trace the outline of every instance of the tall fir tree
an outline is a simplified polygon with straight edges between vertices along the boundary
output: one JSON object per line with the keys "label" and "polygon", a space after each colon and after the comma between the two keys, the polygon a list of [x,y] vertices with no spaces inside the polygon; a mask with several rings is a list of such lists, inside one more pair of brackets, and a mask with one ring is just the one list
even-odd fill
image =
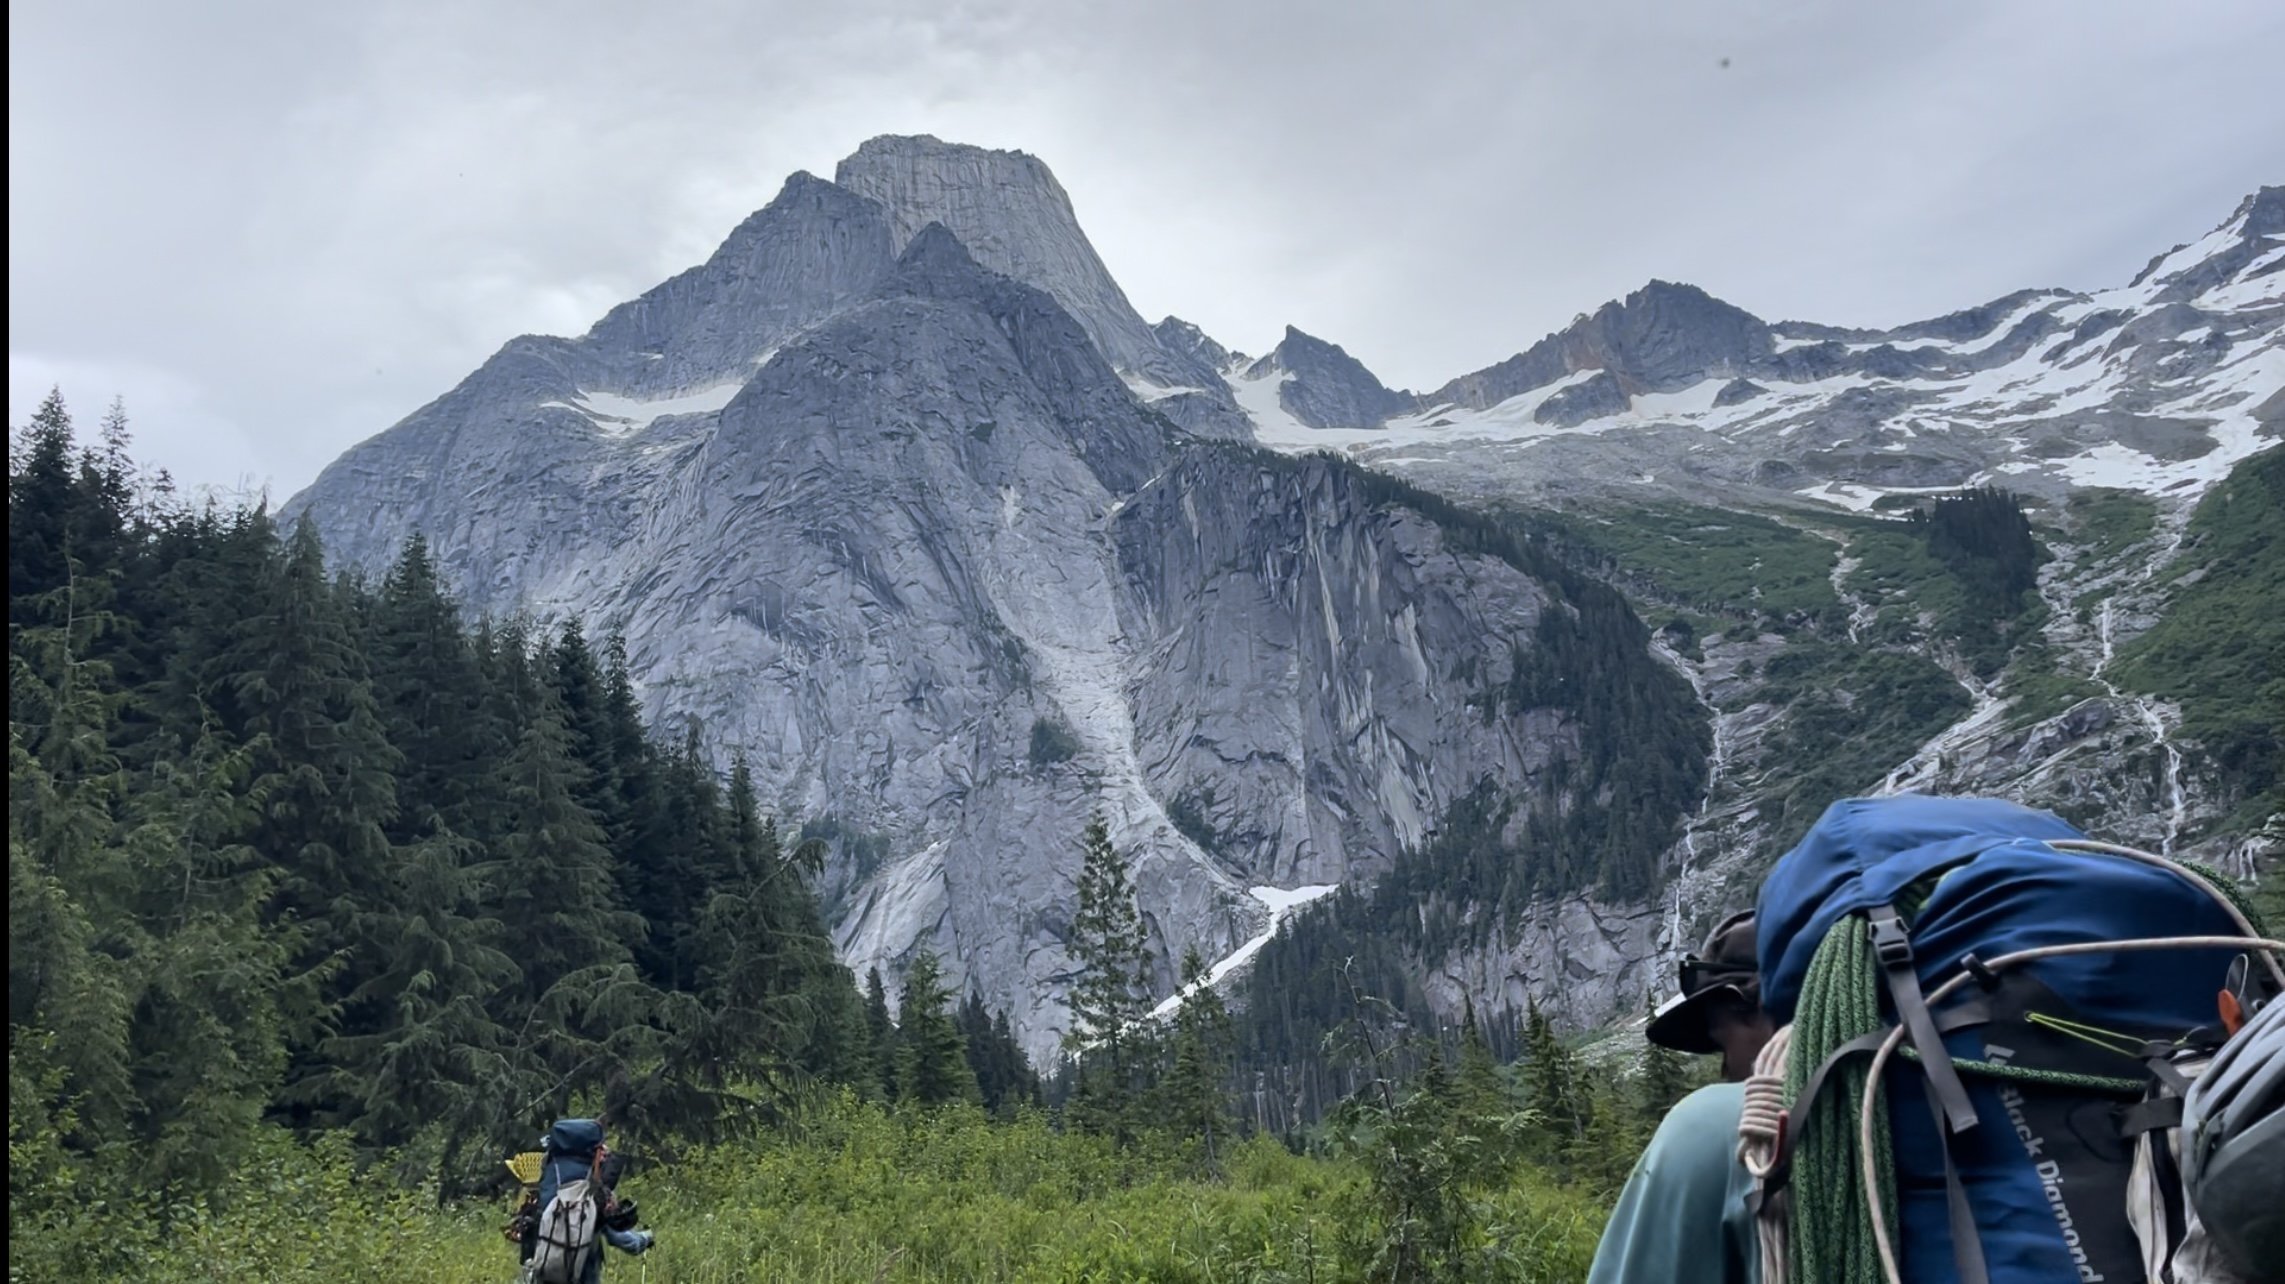
{"label": "tall fir tree", "polygon": [[1110,839],[1107,822],[1099,815],[1089,822],[1082,839],[1082,864],[1077,883],[1077,902],[1068,944],[1079,974],[1068,999],[1073,1023],[1064,1043],[1076,1060],[1076,1085],[1069,1111],[1080,1126],[1126,1136],[1133,1130],[1148,1085],[1144,1062],[1146,1034],[1141,1027],[1149,992],[1147,938],[1136,903],[1128,863]]}
{"label": "tall fir tree", "polygon": [[1175,1012],[1169,1068],[1161,1089],[1166,1105],[1161,1117],[1177,1136],[1198,1141],[1209,1171],[1218,1171],[1232,1126],[1227,1107],[1234,1033],[1222,998],[1207,981],[1207,966],[1193,947],[1185,953],[1181,970],[1182,998]]}
{"label": "tall fir tree", "polygon": [[[365,1034],[386,1018],[369,996],[349,1004],[380,971],[391,942],[366,930],[394,913],[394,853],[385,828],[396,818],[395,775],[402,758],[388,742],[371,694],[365,663],[333,583],[327,577],[315,527],[304,519],[263,583],[259,603],[231,633],[232,645],[224,658],[253,753],[254,789],[262,804],[250,841],[280,867],[275,913],[310,929],[303,967],[334,966],[335,1029],[347,1035]],[[318,1098],[315,1087],[327,1077],[314,1047],[297,1048],[306,1101],[319,1119],[340,1119],[343,1102]]]}
{"label": "tall fir tree", "polygon": [[1636,1085],[1635,1108],[1637,1130],[1646,1142],[1667,1113],[1691,1088],[1690,1066],[1683,1056],[1661,1045],[1646,1040]]}
{"label": "tall fir tree", "polygon": [[487,734],[484,681],[474,647],[442,585],[426,540],[417,534],[410,539],[382,583],[374,607],[369,643],[375,700],[390,742],[405,756],[399,782],[399,817],[391,835],[399,842],[415,842],[438,832],[469,833],[480,793],[482,759],[492,738]]}
{"label": "tall fir tree", "polygon": [[883,980],[877,966],[868,969],[865,988],[864,1010],[868,1044],[866,1091],[884,1101],[895,1101],[897,1094],[897,1029],[892,1017]]}
{"label": "tall fir tree", "polygon": [[1465,998],[1455,1088],[1462,1109],[1477,1117],[1503,1112],[1507,1104],[1506,1086],[1485,1035],[1471,996]]}
{"label": "tall fir tree", "polygon": [[536,685],[529,694],[537,706],[499,768],[494,790],[502,831],[493,848],[501,864],[499,909],[505,949],[524,971],[516,1002],[536,1004],[561,980],[588,969],[626,962],[644,926],[641,919],[618,905],[613,861],[599,826],[575,797],[578,767],[551,690]]}
{"label": "tall fir tree", "polygon": [[943,978],[941,964],[934,952],[923,950],[915,957],[904,978],[898,1011],[899,1051],[897,1079],[899,1100],[923,1106],[980,1101],[980,1092],[952,1014],[944,1010],[952,995]]}
{"label": "tall fir tree", "polygon": [[1528,1109],[1541,1137],[1540,1156],[1569,1172],[1590,1119],[1589,1105],[1576,1054],[1559,1039],[1549,1019],[1533,999],[1528,1006],[1525,1031],[1525,1071],[1528,1088]]}

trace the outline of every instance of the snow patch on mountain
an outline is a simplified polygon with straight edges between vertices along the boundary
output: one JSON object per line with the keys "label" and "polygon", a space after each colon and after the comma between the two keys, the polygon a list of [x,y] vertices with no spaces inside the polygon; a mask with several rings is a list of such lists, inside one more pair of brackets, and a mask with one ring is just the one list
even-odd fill
{"label": "snow patch on mountain", "polygon": [[1228,379],[1241,411],[1252,421],[1258,443],[1280,450],[1300,451],[1344,444],[1337,439],[1351,436],[1360,430],[1316,429],[1304,424],[1282,405],[1279,396],[1279,387],[1294,376],[1273,372],[1253,379],[1235,373]]}
{"label": "snow patch on mountain", "polygon": [[726,407],[744,385],[740,382],[726,382],[695,391],[665,398],[639,399],[601,391],[578,390],[570,401],[550,401],[542,403],[542,408],[561,408],[575,411],[585,416],[607,435],[622,436],[642,431],[659,419],[679,415],[716,413]]}

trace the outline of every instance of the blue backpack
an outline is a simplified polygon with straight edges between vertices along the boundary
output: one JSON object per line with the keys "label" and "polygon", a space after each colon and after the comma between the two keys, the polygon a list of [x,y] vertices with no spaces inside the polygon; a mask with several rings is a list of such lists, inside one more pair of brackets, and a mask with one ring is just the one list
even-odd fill
{"label": "blue backpack", "polygon": [[1755,1174],[1764,1284],[2126,1282],[2180,1284],[2171,1261],[2185,1229],[2176,1138],[2184,1090],[2227,1035],[2217,1024],[2217,995],[2236,978],[2285,985],[2274,950],[2219,879],[2165,858],[2093,842],[2057,817],[2001,801],[1910,796],[1837,802],[1767,877],[1756,908],[1762,1003],[1782,1026],[1748,1084],[1740,1151]]}

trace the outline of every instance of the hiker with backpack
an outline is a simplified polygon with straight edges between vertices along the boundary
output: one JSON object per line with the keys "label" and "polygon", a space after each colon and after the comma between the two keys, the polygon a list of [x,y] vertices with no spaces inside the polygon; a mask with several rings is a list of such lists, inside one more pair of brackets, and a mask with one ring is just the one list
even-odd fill
{"label": "hiker with backpack", "polygon": [[1641,1155],[1609,1220],[1590,1272],[1588,1284],[1752,1284],[1755,1254],[1747,1202],[1752,1182],[1737,1156],[1737,1136],[1743,1105],[1743,1082],[1775,1028],[1760,1005],[1754,912],[1744,911],[1720,922],[1697,952],[1685,956],[1679,968],[1680,991],[1660,1007],[1645,1030],[1645,1038],[1665,1048],[1696,1055],[1721,1055],[1724,1082],[1695,1090],[1671,1108]]}
{"label": "hiker with backpack", "polygon": [[[1768,875],[1757,901],[1761,1004],[1780,1025],[1747,1082],[1737,1138],[1749,1174],[1760,1284],[2239,1284],[2277,1277],[2285,1263],[2253,1262],[2250,1275],[2204,1249],[2273,1244],[2279,1190],[2213,1185],[2215,1175],[2262,1182],[2279,1158],[2241,1125],[2185,1122],[2185,1100],[2212,1069],[2223,1115],[2260,1104],[2267,1061],[2261,1038],[2241,1017],[2266,1008],[2285,982],[2285,951],[2220,877],[2166,857],[2090,840],[2058,817],[1998,800],[1905,796],[1837,802]],[[2268,1227],[2238,1222],[2260,1209]]]}
{"label": "hiker with backpack", "polygon": [[607,1148],[602,1124],[592,1119],[558,1120],[544,1137],[535,1209],[522,1229],[523,1280],[531,1284],[598,1284],[603,1270],[601,1245],[605,1243],[634,1255],[647,1251],[655,1240],[650,1232],[634,1229],[633,1201],[620,1198],[615,1191],[617,1167]]}
{"label": "hiker with backpack", "polygon": [[[1907,796],[1838,802],[1772,870],[1756,899],[1752,987],[1738,980],[1746,953],[1719,939],[1745,919],[1726,921],[1650,1033],[1667,1046],[1725,1054],[1725,1074],[1772,1023],[1744,1085],[1703,1088],[1670,1111],[1633,1175],[1597,1254],[1591,1284],[1673,1281],[1775,1284],[2285,1284],[2285,948],[2217,875],[2166,857],[2090,840],[2057,817],[1997,800]],[[1724,959],[1737,997],[1757,1000],[1758,1020],[1740,1027],[1718,969]],[[1710,1009],[1729,1014],[1724,1038],[1698,1026]]]}

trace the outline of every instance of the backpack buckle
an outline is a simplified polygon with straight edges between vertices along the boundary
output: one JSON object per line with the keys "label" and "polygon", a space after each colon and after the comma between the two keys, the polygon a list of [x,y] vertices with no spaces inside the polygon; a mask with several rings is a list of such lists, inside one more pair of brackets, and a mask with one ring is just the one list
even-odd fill
{"label": "backpack buckle", "polygon": [[1907,931],[1900,918],[1891,915],[1879,915],[1870,920],[1872,943],[1880,962],[1887,967],[1908,967],[1914,962],[1914,954]]}

